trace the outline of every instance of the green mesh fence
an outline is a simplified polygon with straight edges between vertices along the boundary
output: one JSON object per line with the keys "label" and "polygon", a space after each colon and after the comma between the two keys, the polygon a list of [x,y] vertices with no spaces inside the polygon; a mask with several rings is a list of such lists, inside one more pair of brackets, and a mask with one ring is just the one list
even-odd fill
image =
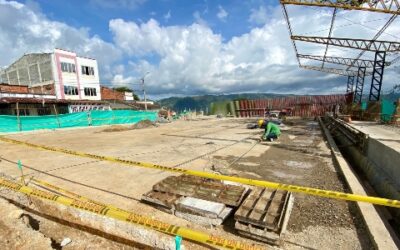
{"label": "green mesh fence", "polygon": [[157,112],[145,111],[121,110],[114,111],[96,111],[73,113],[69,114],[42,116],[22,116],[18,120],[16,116],[0,116],[0,133],[23,131],[28,131],[42,129],[50,129],[74,127],[95,126],[117,124],[123,124],[136,123],[142,120],[148,120],[155,121],[157,118]]}
{"label": "green mesh fence", "polygon": [[381,120],[385,122],[387,122],[391,121],[395,112],[396,107],[393,101],[386,100],[382,100],[381,103]]}
{"label": "green mesh fence", "polygon": [[366,111],[367,109],[368,103],[364,101],[364,102],[361,103],[361,110]]}

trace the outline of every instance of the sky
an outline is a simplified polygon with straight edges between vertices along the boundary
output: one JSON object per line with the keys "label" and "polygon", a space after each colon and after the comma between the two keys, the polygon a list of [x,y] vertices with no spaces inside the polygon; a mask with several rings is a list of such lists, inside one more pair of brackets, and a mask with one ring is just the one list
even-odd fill
{"label": "sky", "polygon": [[[0,0],[0,67],[7,66],[26,53],[49,52],[56,48],[75,51],[79,55],[97,59],[99,64],[101,84],[113,87],[126,86],[140,92],[139,79],[145,75],[146,91],[149,96],[156,99],[171,96],[252,92],[311,94],[345,93],[347,77],[302,69],[298,65],[285,20],[278,0],[250,0],[246,1],[234,0],[133,0],[38,0],[14,1]],[[390,17],[390,15],[370,12],[338,10],[332,37],[372,38]],[[333,10],[329,8],[287,6],[293,29],[294,35],[324,36],[328,35]],[[399,66],[394,65],[386,69],[383,88],[387,90],[398,83],[400,72]],[[300,42],[296,43],[301,54],[324,55],[325,46]],[[400,41],[400,21],[396,20],[379,39],[395,41]],[[356,57],[360,51],[329,46],[328,56]],[[302,64],[320,66],[319,62],[302,60]],[[368,52],[363,55],[363,59],[373,59],[374,55]],[[369,91],[370,77],[367,77],[365,87],[365,93]],[[394,59],[396,55],[389,54],[388,60]],[[325,67],[338,67],[327,63]]]}

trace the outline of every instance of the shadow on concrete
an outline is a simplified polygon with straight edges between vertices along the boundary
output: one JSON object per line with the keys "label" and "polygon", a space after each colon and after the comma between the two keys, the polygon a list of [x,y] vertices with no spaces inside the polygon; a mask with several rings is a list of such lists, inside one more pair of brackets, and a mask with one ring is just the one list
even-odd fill
{"label": "shadow on concrete", "polygon": [[[110,194],[118,196],[124,198],[137,201],[141,201],[140,200],[133,197],[131,197],[121,194],[109,190],[101,189],[103,188],[96,187],[86,184],[68,179],[63,177],[48,173],[49,172],[44,171],[25,165],[22,166],[26,168],[35,171],[39,173],[53,177],[71,183],[83,186],[88,188],[93,189]],[[0,158],[0,159],[6,161],[10,163],[16,164],[18,163],[1,157]]]}

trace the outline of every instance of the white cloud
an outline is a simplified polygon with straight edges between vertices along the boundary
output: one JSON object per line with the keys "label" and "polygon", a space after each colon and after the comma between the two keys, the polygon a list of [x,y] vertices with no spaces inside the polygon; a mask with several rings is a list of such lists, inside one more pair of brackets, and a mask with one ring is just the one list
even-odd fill
{"label": "white cloud", "polygon": [[171,17],[171,11],[170,10],[163,16],[165,21],[168,22]]}
{"label": "white cloud", "polygon": [[225,22],[227,17],[228,17],[229,14],[228,13],[221,5],[218,6],[219,12],[218,10],[217,16],[221,21]]}
{"label": "white cloud", "polygon": [[0,0],[0,55],[0,66],[4,66],[8,65],[26,53],[50,52],[55,48],[61,48],[69,50],[76,51],[79,55],[92,57],[98,59],[103,75],[107,73],[106,66],[120,59],[122,52],[111,43],[107,43],[97,36],[90,36],[87,28],[82,28],[78,29],[67,25],[63,23],[50,20],[41,13],[33,11],[25,5],[15,2],[9,2]]}
{"label": "white cloud", "polygon": [[115,74],[111,82],[113,85],[114,86],[128,86],[132,85],[137,82],[137,80],[136,78],[131,76],[126,78],[121,74]]}
{"label": "white cloud", "polygon": [[193,14],[193,16],[195,20],[195,22],[202,25],[207,26],[207,22],[202,18],[200,13],[199,11],[195,11]]}
{"label": "white cloud", "polygon": [[[132,57],[141,58],[132,65],[136,76],[146,71],[151,71],[152,75],[148,77],[148,84],[149,92],[155,95],[170,94],[222,93],[246,91],[259,91],[305,93],[328,93],[332,91],[345,90],[346,77],[299,69],[280,7],[276,7],[270,10],[269,18],[263,26],[251,29],[248,33],[226,40],[207,26],[196,23],[186,26],[163,26],[153,19],[141,24],[117,19],[110,21],[110,29],[114,36],[114,43]],[[329,11],[318,11],[307,9],[293,8],[291,14],[295,32],[302,33],[310,32],[314,35],[326,35],[329,31],[316,32],[316,29],[329,29],[331,15]],[[338,34],[355,37],[360,36],[373,36],[374,30],[366,33],[355,25],[341,27],[349,22],[341,19],[335,23],[339,28],[335,30]],[[298,43],[300,53],[322,55],[326,46],[303,43]],[[328,54],[356,56],[359,51],[342,49],[331,46]],[[356,21],[366,14],[352,15],[345,13],[346,17]],[[157,62],[146,60],[146,55],[154,55],[158,58]],[[317,64],[311,61],[302,61],[306,64]],[[389,32],[398,32],[399,28],[395,28]],[[388,76],[387,82],[389,87],[391,80]],[[361,20],[372,20],[370,16]],[[326,67],[339,67],[333,64]],[[318,22],[319,26],[309,24]],[[371,80],[367,79],[366,84]]]}
{"label": "white cloud", "polygon": [[257,9],[251,9],[251,14],[248,20],[250,22],[254,24],[261,25],[265,25],[263,24],[267,23],[268,19],[267,9],[263,6],[261,6]]}

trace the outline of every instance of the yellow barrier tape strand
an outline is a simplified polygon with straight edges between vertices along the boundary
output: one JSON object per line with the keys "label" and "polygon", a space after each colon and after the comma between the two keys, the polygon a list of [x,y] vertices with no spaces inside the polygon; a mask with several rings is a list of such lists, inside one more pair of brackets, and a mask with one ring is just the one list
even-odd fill
{"label": "yellow barrier tape strand", "polygon": [[390,199],[346,193],[328,190],[319,189],[301,186],[252,179],[239,177],[220,175],[199,171],[163,166],[155,164],[121,159],[114,157],[106,156],[102,156],[81,152],[35,144],[25,142],[3,137],[0,137],[0,140],[11,143],[29,146],[30,147],[73,155],[107,161],[119,163],[131,166],[137,166],[154,169],[201,177],[212,179],[230,181],[244,184],[254,186],[290,191],[328,198],[344,200],[348,201],[365,202],[378,205],[400,208],[400,201]]}
{"label": "yellow barrier tape strand", "polygon": [[[147,228],[171,235],[178,235],[185,239],[188,239],[197,242],[215,246],[222,248],[234,250],[260,250],[265,248],[257,245],[250,245],[246,243],[234,240],[227,239],[219,236],[210,235],[205,233],[174,225],[157,220],[141,215],[103,204],[96,202],[94,203],[70,198],[22,185],[2,178],[0,178],[0,186],[31,196],[61,204],[67,206],[86,211],[133,224],[137,224]],[[52,187],[56,187],[50,184]]]}
{"label": "yellow barrier tape strand", "polygon": [[37,185],[51,190],[60,193],[64,194],[63,195],[72,197],[73,199],[77,199],[82,201],[89,202],[94,204],[106,206],[117,210],[128,212],[129,211],[125,210],[119,208],[112,205],[102,203],[88,198],[72,192],[68,190],[63,189],[59,187],[49,183],[42,180],[34,179],[31,180]]}

